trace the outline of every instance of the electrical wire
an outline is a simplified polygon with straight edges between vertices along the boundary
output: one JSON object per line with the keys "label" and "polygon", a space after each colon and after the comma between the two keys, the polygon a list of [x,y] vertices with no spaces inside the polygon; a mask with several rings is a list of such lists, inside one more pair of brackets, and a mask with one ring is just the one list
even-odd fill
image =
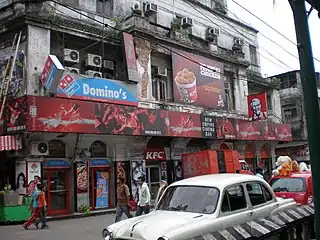
{"label": "electrical wire", "polygon": [[[249,10],[236,1],[234,0],[230,0],[233,2],[241,8],[257,19],[263,23],[278,34],[291,43],[297,47],[297,43],[296,43],[290,39],[282,33],[263,20],[255,14],[253,13]],[[320,62],[320,60],[315,57],[314,56],[314,60],[318,62]],[[261,33],[259,34],[262,36],[264,36]],[[264,37],[266,38],[265,35]]]}
{"label": "electrical wire", "polygon": [[[88,16],[83,13],[82,12],[77,10],[66,4],[62,3],[59,2],[55,0],[50,0],[53,2],[74,12],[84,16],[88,18],[93,21],[117,31],[125,33],[127,33],[127,32],[123,30],[104,23],[104,22],[98,20],[93,17]],[[157,41],[153,41],[153,43],[155,43],[165,49],[182,57],[194,63],[202,66],[203,65],[199,62],[189,57],[184,55],[179,52],[175,51],[169,47],[166,46]],[[243,79],[239,78],[239,80],[246,81],[248,81],[247,76],[248,75],[239,75],[239,77],[243,77]],[[145,40],[152,41],[150,40],[152,39],[141,36],[138,37],[141,38]],[[277,64],[270,60],[271,59],[265,58],[267,59],[277,65],[277,66],[281,67],[281,66]],[[254,80],[250,81],[249,79],[249,82],[254,82]],[[225,75],[222,73],[220,73],[220,75]],[[202,67],[206,68],[205,66]]]}
{"label": "electrical wire", "polygon": [[[197,9],[195,5],[194,5],[188,1],[185,1],[186,3],[196,11],[206,18],[213,24],[224,31],[227,35],[234,37],[232,34],[230,34],[229,30],[226,29],[219,24],[215,23],[211,18],[207,16],[202,12],[198,9]],[[237,29],[231,24],[221,17],[220,18],[217,14],[217,17],[232,28],[245,39],[251,42],[252,40],[250,39]],[[293,68],[279,59],[271,53],[265,49],[261,47],[259,47],[263,50],[279,62],[285,66],[292,70],[294,70]],[[257,55],[258,54],[264,58],[267,59],[269,58],[265,58],[264,55],[263,55],[257,51]],[[245,44],[248,46],[249,46],[249,44]],[[279,66],[278,63],[277,66]]]}

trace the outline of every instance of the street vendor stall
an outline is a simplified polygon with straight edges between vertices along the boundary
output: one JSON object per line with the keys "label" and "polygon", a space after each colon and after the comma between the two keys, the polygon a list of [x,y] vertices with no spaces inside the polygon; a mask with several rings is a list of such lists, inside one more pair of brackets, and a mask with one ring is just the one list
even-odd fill
{"label": "street vendor stall", "polygon": [[27,220],[30,216],[31,215],[31,211],[29,209],[30,203],[32,198],[19,195],[16,191],[13,191],[9,189],[8,190],[9,186],[6,187],[8,188],[1,192],[0,193],[0,223],[17,222],[23,221]]}

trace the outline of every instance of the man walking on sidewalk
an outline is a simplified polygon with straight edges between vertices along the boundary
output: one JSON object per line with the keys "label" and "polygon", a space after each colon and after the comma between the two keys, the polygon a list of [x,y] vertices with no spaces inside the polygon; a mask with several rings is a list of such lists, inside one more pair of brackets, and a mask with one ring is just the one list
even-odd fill
{"label": "man walking on sidewalk", "polygon": [[125,184],[124,180],[125,179],[121,177],[119,180],[117,190],[117,200],[116,217],[115,222],[119,222],[121,219],[124,212],[128,218],[132,218],[133,217],[130,212],[130,195],[128,186]]}
{"label": "man walking on sidewalk", "polygon": [[[40,215],[40,208],[38,206],[38,197],[40,193],[41,192],[37,189],[33,192],[32,196],[33,196],[32,210],[32,214],[30,218],[24,223],[23,227],[27,230],[30,225],[36,221],[36,220]],[[31,210],[31,205],[30,208]]]}
{"label": "man walking on sidewalk", "polygon": [[151,199],[149,188],[147,184],[145,182],[145,178],[142,176],[141,175],[138,179],[137,184],[138,182],[138,189],[139,197],[137,209],[136,214],[136,216],[138,216],[142,215],[142,213],[148,214],[150,211],[150,197]]}
{"label": "man walking on sidewalk", "polygon": [[36,221],[36,225],[37,229],[38,227],[39,222],[41,222],[41,229],[48,228],[48,225],[46,223],[46,216],[47,206],[45,194],[44,187],[42,184],[38,184],[37,187],[40,192],[38,198],[38,207],[40,210],[40,221],[37,222]]}

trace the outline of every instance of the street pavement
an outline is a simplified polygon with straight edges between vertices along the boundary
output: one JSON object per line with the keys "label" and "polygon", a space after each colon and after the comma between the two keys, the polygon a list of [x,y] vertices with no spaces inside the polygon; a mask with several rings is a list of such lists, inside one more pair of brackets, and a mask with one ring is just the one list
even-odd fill
{"label": "street pavement", "polygon": [[[102,240],[101,233],[103,228],[113,223],[115,218],[115,214],[107,214],[105,215],[101,215],[89,217],[73,219],[63,220],[49,221],[48,224],[50,227],[49,229],[37,230],[33,224],[29,229],[30,230],[25,230],[22,225],[18,225],[0,226],[0,239],[3,240],[64,240]],[[126,219],[125,215],[123,215],[122,220]]]}

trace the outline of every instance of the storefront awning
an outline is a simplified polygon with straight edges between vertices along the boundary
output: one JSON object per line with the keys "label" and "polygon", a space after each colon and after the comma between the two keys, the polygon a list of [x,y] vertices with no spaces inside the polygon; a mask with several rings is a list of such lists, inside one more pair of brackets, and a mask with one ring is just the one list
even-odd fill
{"label": "storefront awning", "polygon": [[7,135],[9,136],[0,136],[0,151],[4,151],[17,150],[22,149],[22,144],[21,139],[18,139],[17,136],[11,135]]}

